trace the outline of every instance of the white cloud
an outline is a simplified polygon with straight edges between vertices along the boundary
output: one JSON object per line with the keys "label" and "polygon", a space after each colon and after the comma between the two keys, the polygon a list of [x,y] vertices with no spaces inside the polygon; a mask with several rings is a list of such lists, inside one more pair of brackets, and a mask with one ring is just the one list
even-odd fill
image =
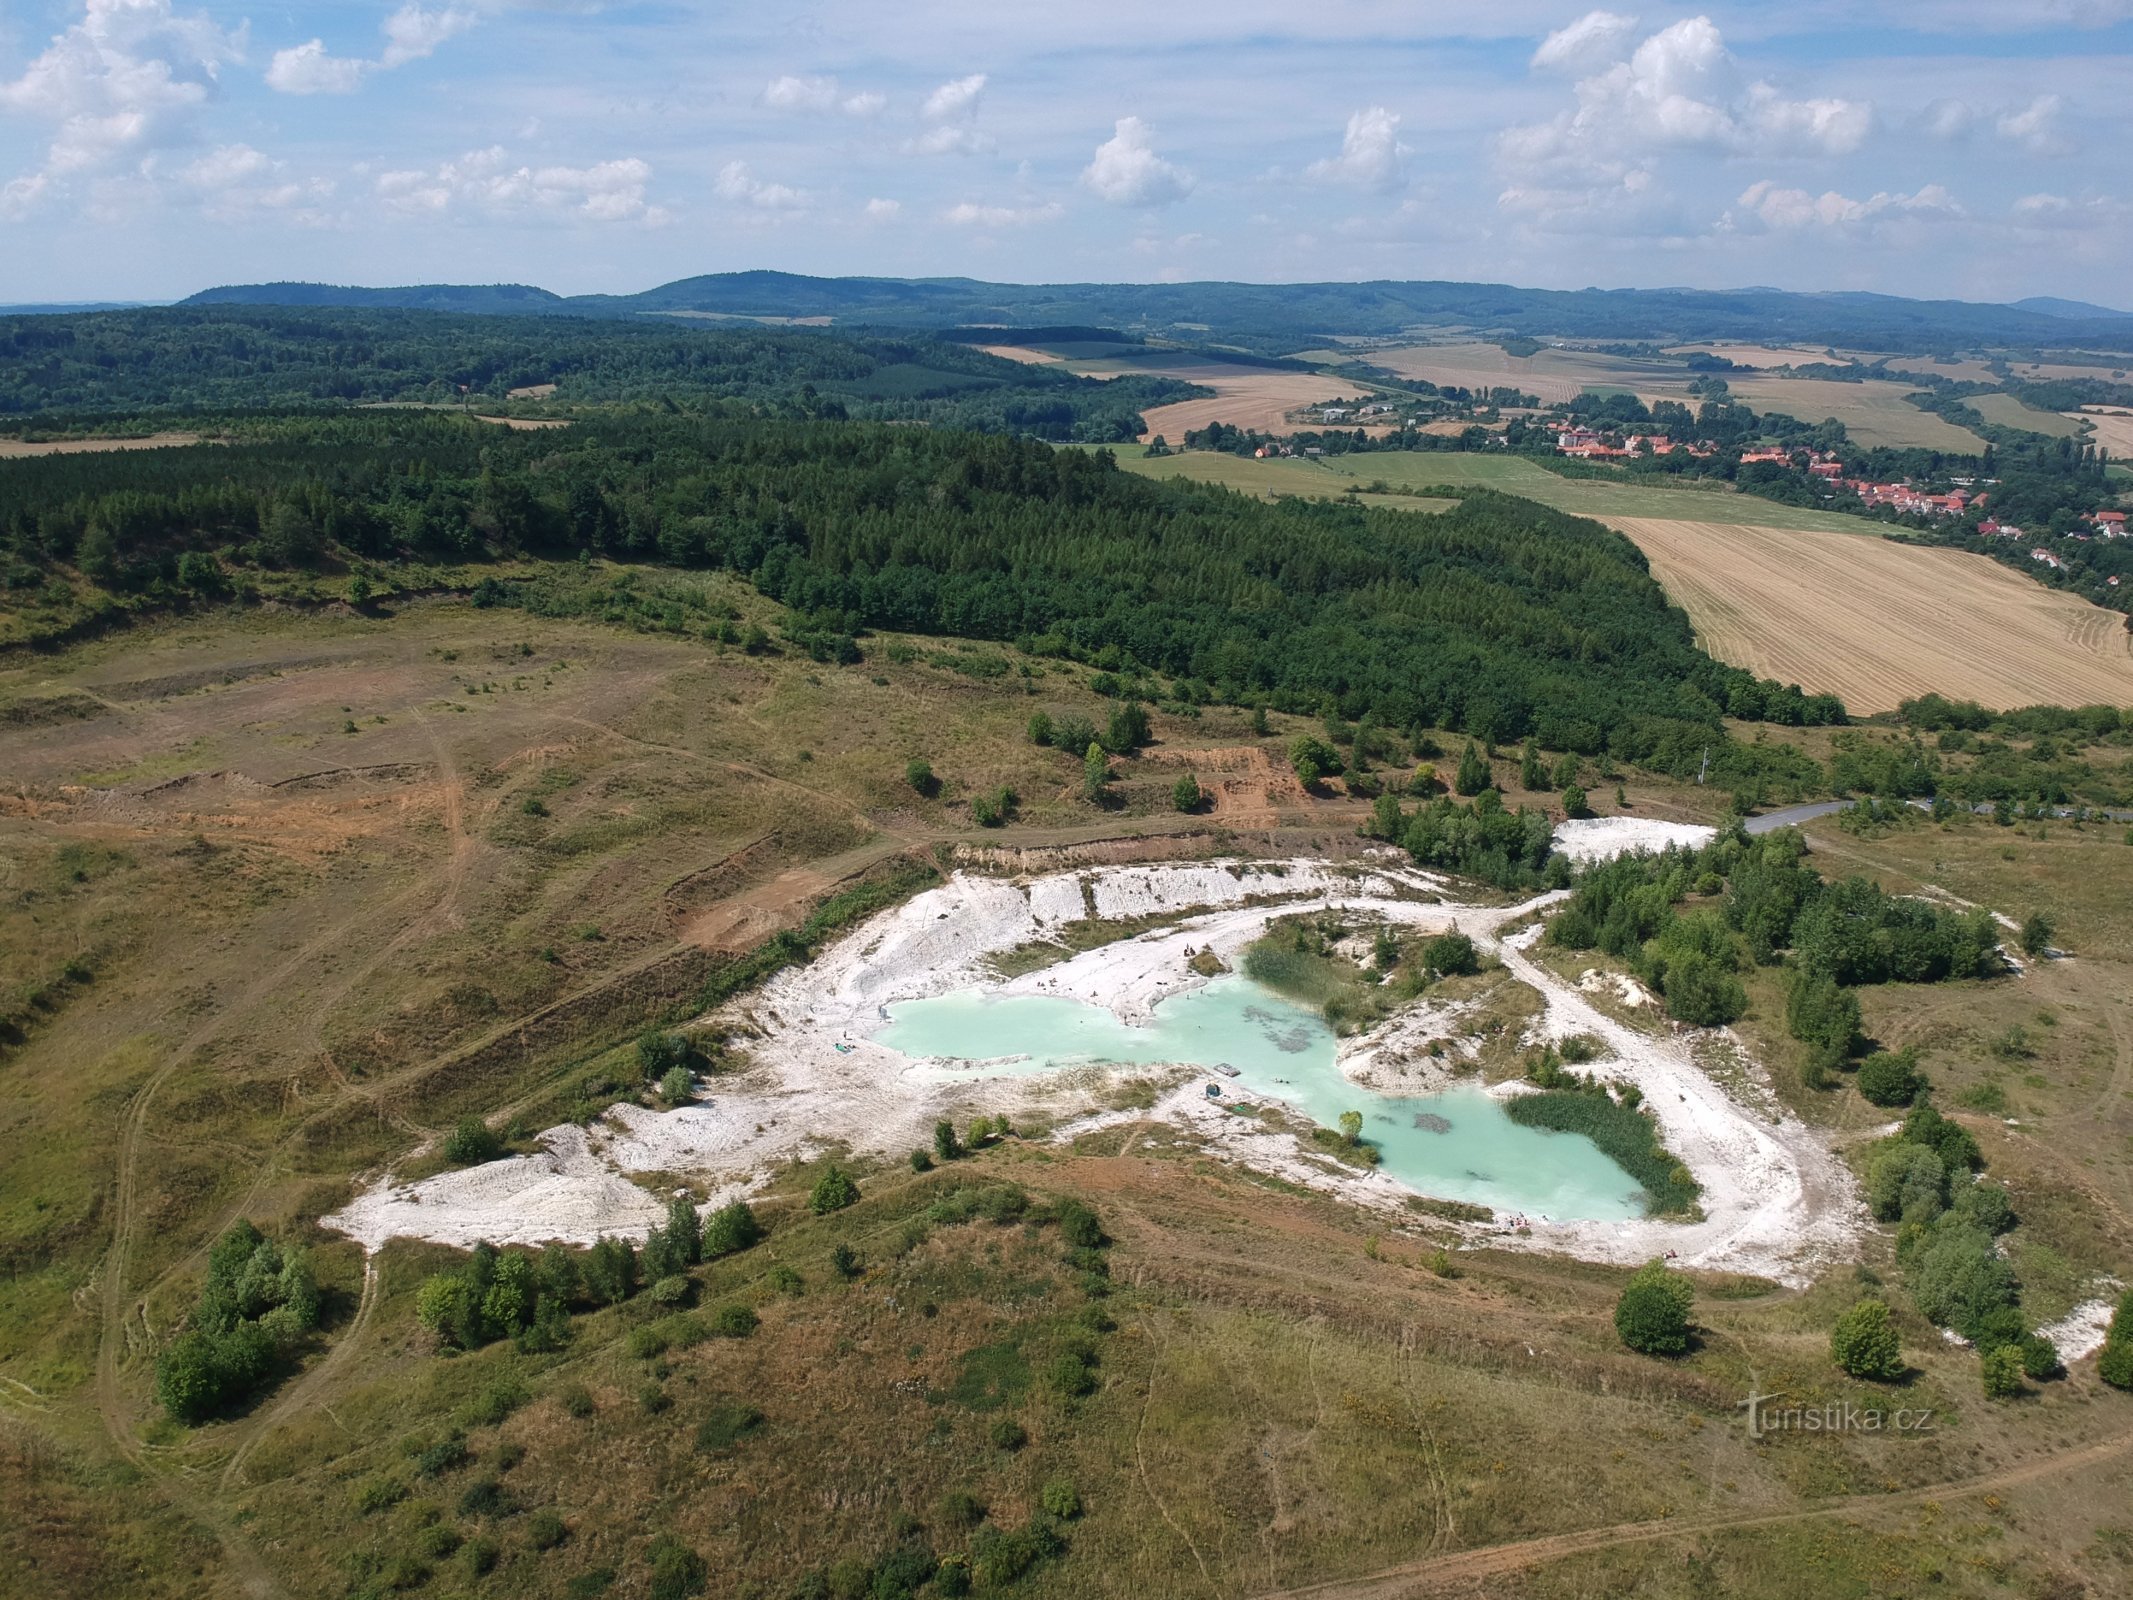
{"label": "white cloud", "polygon": [[1309,165],[1306,175],[1314,180],[1346,184],[1380,193],[1399,188],[1405,181],[1402,159],[1406,149],[1398,141],[1399,116],[1382,107],[1375,106],[1353,113],[1347,123],[1340,154]]}
{"label": "white cloud", "polygon": [[501,217],[540,215],[605,222],[632,221],[655,223],[669,220],[666,212],[647,203],[646,193],[653,171],[641,158],[622,158],[582,167],[554,166],[537,169],[512,165],[502,147],[489,147],[428,170],[398,170],[379,174],[373,185],[377,198],[392,210],[411,216],[442,216],[464,209]]}
{"label": "white cloud", "polygon": [[2098,196],[2077,200],[2051,193],[2035,193],[2018,198],[2011,209],[2016,225],[2026,229],[2078,231],[2120,227],[2133,220],[2133,205],[2113,198]]}
{"label": "white cloud", "polygon": [[1546,37],[1529,62],[1535,70],[1561,71],[1580,74],[1624,59],[1637,26],[1637,19],[1598,9]]}
{"label": "white cloud", "polygon": [[387,42],[378,64],[388,70],[429,56],[445,42],[472,29],[477,19],[473,12],[452,7],[428,12],[416,4],[407,4],[391,15],[382,26]]}
{"label": "white cloud", "polygon": [[1100,145],[1079,178],[1082,184],[1110,204],[1135,207],[1169,204],[1183,199],[1195,187],[1193,176],[1159,156],[1152,146],[1152,129],[1138,117],[1130,116],[1116,120],[1113,138]]}
{"label": "white cloud", "polygon": [[305,44],[276,51],[264,76],[268,86],[278,92],[291,95],[340,94],[352,93],[359,87],[373,64],[363,59],[335,57],[328,54],[322,40],[314,38]]}
{"label": "white cloud", "polygon": [[471,29],[478,19],[472,11],[450,7],[430,12],[410,3],[391,14],[382,25],[385,43],[378,60],[330,55],[321,38],[275,52],[264,78],[270,88],[289,95],[346,94],[356,91],[373,71],[390,70],[430,56],[445,42]]}
{"label": "white cloud", "polygon": [[1942,98],[1929,103],[1913,120],[1912,125],[1930,137],[1946,142],[1957,141],[1967,136],[1976,121],[1977,113],[1968,103],[1956,98]]}
{"label": "white cloud", "polygon": [[750,174],[745,162],[735,159],[723,164],[714,183],[714,191],[720,198],[766,210],[794,210],[803,207],[807,198],[801,191],[782,184],[758,180]]}
{"label": "white cloud", "polygon": [[930,121],[938,121],[973,114],[987,82],[987,75],[980,73],[945,82],[928,95],[921,108],[921,116]]}
{"label": "white cloud", "polygon": [[179,14],[167,0],[86,0],[83,18],[55,36],[15,81],[0,83],[0,110],[12,110],[49,125],[50,134],[41,171],[23,174],[5,187],[6,204],[17,213],[56,193],[68,178],[93,174],[123,160],[138,160],[186,138],[196,115],[215,94],[220,66],[243,59],[245,29],[225,33],[205,13]]}
{"label": "white cloud", "polygon": [[1017,227],[1054,220],[1064,214],[1064,209],[1057,201],[1036,206],[1016,207],[963,202],[948,208],[944,219],[959,226],[994,227]]}
{"label": "white cloud", "polygon": [[986,154],[996,148],[994,139],[969,125],[944,122],[903,143],[903,153],[922,156]]}
{"label": "white cloud", "polygon": [[2002,114],[1996,121],[1996,130],[2000,136],[2034,155],[2061,155],[2069,153],[2072,148],[2059,127],[2059,118],[2065,104],[2057,94],[2038,95],[2026,108]]}
{"label": "white cloud", "polygon": [[902,211],[901,203],[895,199],[875,197],[866,201],[862,213],[866,220],[877,222],[893,221]]}
{"label": "white cloud", "polygon": [[773,109],[792,112],[823,114],[834,112],[861,118],[877,115],[887,104],[886,96],[880,92],[868,91],[846,94],[835,77],[804,77],[784,75],[769,81],[761,97],[764,104]]}
{"label": "white cloud", "polygon": [[329,179],[293,180],[285,175],[286,164],[272,159],[251,146],[241,143],[221,146],[181,168],[176,175],[178,184],[197,198],[205,215],[220,220],[240,220],[266,212],[285,214],[314,225],[330,220],[318,207],[332,198],[335,186]]}
{"label": "white cloud", "polygon": [[1722,226],[1739,226],[1743,221],[1778,230],[1854,227],[1878,218],[1902,216],[1953,218],[1962,214],[1945,187],[1929,184],[1910,194],[1879,192],[1865,199],[1854,199],[1832,190],[1816,196],[1803,189],[1782,187],[1764,180],[1749,187],[1736,202],[1746,215],[1740,218],[1729,212]]}

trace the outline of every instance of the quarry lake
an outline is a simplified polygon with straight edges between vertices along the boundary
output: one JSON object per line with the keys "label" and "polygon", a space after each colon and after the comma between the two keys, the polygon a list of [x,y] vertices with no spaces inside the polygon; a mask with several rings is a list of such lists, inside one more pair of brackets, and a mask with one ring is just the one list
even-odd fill
{"label": "quarry lake", "polygon": [[1230,1066],[1237,1075],[1210,1077],[1227,1098],[1271,1097],[1328,1128],[1348,1109],[1363,1113],[1365,1137],[1381,1150],[1383,1172],[1418,1193],[1551,1220],[1623,1221],[1645,1215],[1644,1192],[1586,1137],[1521,1127],[1481,1088],[1459,1087],[1424,1096],[1384,1095],[1352,1083],[1336,1064],[1336,1038],[1323,1020],[1234,973],[1159,1002],[1149,1026],[1129,1026],[1106,1009],[1064,997],[967,990],[892,1005],[874,1040],[912,1057],[984,1065],[987,1075],[1038,1073],[1087,1064]]}

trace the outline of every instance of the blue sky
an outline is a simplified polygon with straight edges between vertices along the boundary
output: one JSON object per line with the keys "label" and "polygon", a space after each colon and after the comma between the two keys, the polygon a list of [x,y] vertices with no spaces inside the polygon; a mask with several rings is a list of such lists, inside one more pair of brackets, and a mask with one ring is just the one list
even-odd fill
{"label": "blue sky", "polygon": [[1550,286],[1769,285],[1992,299],[2051,293],[2133,308],[2133,0],[1813,0],[1686,9],[1432,0],[1035,5],[1008,0],[744,7],[561,0],[0,0],[0,301],[173,297],[213,283],[290,277],[363,283],[528,281],[563,292],[629,291],[693,273],[737,269],[1058,280],[1455,278]]}

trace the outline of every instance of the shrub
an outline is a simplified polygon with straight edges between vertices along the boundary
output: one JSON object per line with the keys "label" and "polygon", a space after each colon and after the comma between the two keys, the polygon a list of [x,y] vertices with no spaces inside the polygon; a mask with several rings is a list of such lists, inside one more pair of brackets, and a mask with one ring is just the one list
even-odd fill
{"label": "shrub", "polygon": [[1054,724],[1049,714],[1040,710],[1032,714],[1026,726],[1027,736],[1031,743],[1040,746],[1048,746],[1053,742],[1054,732]]}
{"label": "shrub", "polygon": [[480,1117],[471,1115],[461,1119],[446,1137],[442,1148],[446,1158],[459,1166],[480,1164],[497,1158],[503,1151],[502,1142]]}
{"label": "shrub", "polygon": [[1076,1248],[1099,1248],[1107,1242],[1099,1218],[1094,1210],[1078,1200],[1068,1200],[1061,1203],[1056,1214],[1061,1234],[1068,1244]]}
{"label": "shrub", "polygon": [[2023,1362],[2020,1348],[2012,1345],[2002,1345],[1985,1352],[1980,1360],[1983,1391],[1987,1397],[1998,1399],[2012,1398],[2022,1392]]}
{"label": "shrub", "polygon": [[2103,1382],[2123,1390],[2133,1390],[2133,1339],[2107,1341],[2099,1357],[2098,1373]]}
{"label": "shrub", "polygon": [[1915,1051],[1908,1048],[1898,1052],[1880,1051],[1868,1056],[1859,1068],[1856,1081],[1862,1095],[1876,1106],[1895,1107],[1910,1105],[1925,1084],[1917,1071]]}
{"label": "shrub", "polygon": [[1011,1532],[983,1529],[973,1538],[971,1550],[971,1573],[980,1589],[1003,1587],[1020,1579],[1042,1560],[1062,1553],[1065,1541],[1047,1523],[1035,1520]]}
{"label": "shrub", "polygon": [[1093,1356],[1086,1352],[1070,1351],[1056,1356],[1046,1368],[1047,1383],[1064,1398],[1079,1398],[1094,1392],[1098,1385],[1093,1366]]}
{"label": "shrub", "polygon": [[1996,1183],[1979,1181],[1968,1185],[1956,1196],[1952,1209],[1958,1215],[1989,1234],[1998,1235],[2013,1227],[2016,1221],[2007,1191]]}
{"label": "shrub", "polygon": [[812,1188],[809,1201],[811,1210],[819,1215],[849,1207],[859,1200],[860,1192],[853,1180],[838,1167],[832,1164]]}
{"label": "shrub", "polygon": [[456,1552],[463,1543],[463,1536],[457,1529],[447,1525],[437,1524],[422,1530],[413,1541],[415,1552],[418,1556],[432,1560],[441,1560]]}
{"label": "shrub", "polygon": [[650,1416],[661,1415],[673,1405],[672,1397],[656,1382],[648,1382],[640,1386],[637,1397],[641,1411]]}
{"label": "shrub", "polygon": [[1667,1269],[1662,1261],[1655,1260],[1633,1274],[1619,1299],[1614,1319],[1619,1334],[1626,1346],[1645,1354],[1677,1355],[1687,1351],[1689,1340],[1689,1312],[1693,1303],[1693,1289],[1687,1279]]}
{"label": "shrub", "polygon": [[524,1526],[529,1546],[537,1550],[547,1550],[557,1547],[569,1537],[569,1529],[561,1515],[551,1508],[542,1508],[531,1513]]}
{"label": "shrub", "polygon": [[425,1477],[435,1477],[463,1465],[471,1458],[463,1440],[456,1436],[450,1436],[420,1452],[415,1459],[416,1470]]}
{"label": "shrub", "polygon": [[358,1485],[354,1498],[358,1513],[368,1516],[387,1509],[405,1499],[408,1493],[406,1485],[399,1480],[385,1477],[371,1477]]}
{"label": "shrub", "polygon": [[715,1259],[751,1248],[764,1237],[764,1230],[747,1202],[736,1200],[716,1211],[706,1220],[702,1235],[701,1252],[704,1259]]}
{"label": "shrub", "polygon": [[501,1548],[495,1540],[487,1537],[478,1537],[465,1545],[462,1558],[470,1574],[476,1577],[484,1576],[494,1570],[500,1560]]}
{"label": "shrub", "polygon": [[730,1448],[762,1427],[765,1421],[764,1414],[754,1406],[731,1402],[720,1402],[699,1425],[695,1434],[695,1448],[701,1453],[714,1453]]}
{"label": "shrub", "polygon": [[1996,1255],[1990,1235],[1956,1221],[1938,1226],[1910,1275],[1911,1294],[1921,1313],[1937,1325],[1950,1328],[1975,1341],[1986,1328],[1986,1320],[1994,1311],[2014,1305],[2015,1291],[2011,1268]]}
{"label": "shrub", "polygon": [[1867,1190],[1874,1217],[1885,1222],[1930,1223],[1943,1212],[1949,1185],[1946,1166],[1932,1149],[1898,1142],[1875,1156],[1869,1166]]}
{"label": "shrub", "polygon": [[695,1285],[687,1276],[675,1274],[660,1279],[654,1283],[648,1295],[649,1300],[656,1305],[667,1306],[686,1306],[692,1302],[695,1292]]}
{"label": "shrub", "polygon": [[909,1154],[909,1164],[913,1172],[921,1174],[933,1170],[935,1163],[932,1154],[924,1149],[913,1149]]}
{"label": "shrub", "polygon": [[458,1514],[469,1517],[495,1515],[504,1510],[507,1500],[502,1483],[495,1477],[484,1477],[469,1485],[458,1502]]}
{"label": "shrub", "polygon": [[919,795],[930,798],[938,792],[940,783],[929,763],[922,759],[915,758],[907,763],[904,776],[906,784]]}
{"label": "shrub", "polygon": [[566,1384],[558,1393],[558,1402],[566,1415],[581,1420],[592,1416],[596,1409],[596,1402],[590,1390],[583,1383]]}
{"label": "shrub", "polygon": [[1442,976],[1473,974],[1478,968],[1478,958],[1472,939],[1463,933],[1452,931],[1435,937],[1426,942],[1423,953],[1424,967]]}
{"label": "shrub", "polygon": [[1850,1377],[1878,1381],[1894,1381],[1905,1370],[1900,1344],[1886,1305],[1876,1300],[1861,1300],[1839,1317],[1831,1336],[1831,1353],[1836,1365]]}
{"label": "shrub", "polygon": [[2057,1345],[2040,1333],[2028,1332],[2016,1347],[2020,1352],[2023,1373],[2030,1379],[2041,1382],[2057,1376],[2063,1369]]}
{"label": "shrub", "polygon": [[1027,1431],[1020,1423],[1011,1418],[1004,1417],[994,1420],[988,1431],[989,1441],[997,1448],[1011,1452],[1020,1450],[1028,1441]]}
{"label": "shrub", "polygon": [[687,1068],[677,1065],[666,1072],[660,1081],[660,1094],[669,1104],[677,1106],[691,1100],[694,1092],[694,1078]]}
{"label": "shrub", "polygon": [[729,1338],[747,1338],[755,1332],[759,1324],[759,1319],[755,1311],[745,1304],[730,1303],[718,1308],[712,1318],[712,1327],[719,1336]]}
{"label": "shrub", "polygon": [[1738,1019],[1746,1009],[1746,993],[1741,981],[1716,960],[1695,950],[1669,956],[1661,988],[1671,1017],[1697,1027],[1719,1027]]}
{"label": "shrub", "polygon": [[861,1259],[848,1243],[841,1241],[836,1244],[831,1253],[831,1264],[834,1271],[842,1278],[851,1279],[858,1276],[863,1266]]}
{"label": "shrub", "polygon": [[965,1529],[976,1526],[987,1514],[986,1506],[968,1491],[957,1489],[944,1493],[936,1507],[936,1518],[945,1527],[952,1529]]}
{"label": "shrub", "polygon": [[2033,958],[2041,958],[2049,952],[2056,929],[2053,919],[2047,913],[2037,912],[2026,919],[2020,930],[2019,936],[2022,949]]}
{"label": "shrub", "polygon": [[965,1153],[961,1142],[951,1121],[943,1119],[936,1122],[934,1133],[934,1158],[943,1163],[957,1159]]}
{"label": "shrub", "polygon": [[708,1583],[709,1567],[699,1554],[670,1535],[659,1535],[646,1552],[651,1568],[651,1577],[647,1592],[651,1600],[686,1600],[703,1592]]}
{"label": "shrub", "polygon": [[1202,803],[1203,793],[1194,775],[1188,773],[1178,779],[1172,789],[1172,803],[1175,810],[1182,813],[1190,813],[1196,811]]}
{"label": "shrub", "polygon": [[1054,1479],[1044,1485],[1040,1495],[1040,1505],[1047,1514],[1062,1520],[1072,1520],[1080,1515],[1082,1508],[1080,1496],[1072,1483],[1062,1479]]}

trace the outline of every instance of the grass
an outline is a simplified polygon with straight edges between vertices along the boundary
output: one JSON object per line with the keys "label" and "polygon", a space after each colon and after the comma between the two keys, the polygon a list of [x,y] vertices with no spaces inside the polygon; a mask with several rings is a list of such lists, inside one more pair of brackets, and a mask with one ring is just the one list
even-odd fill
{"label": "grass", "polygon": [[1643,1112],[1620,1104],[1602,1093],[1554,1090],[1515,1096],[1504,1107],[1510,1119],[1528,1127],[1585,1135],[1645,1189],[1649,1211],[1655,1215],[1682,1215],[1693,1211],[1702,1186],[1659,1142],[1655,1122]]}

